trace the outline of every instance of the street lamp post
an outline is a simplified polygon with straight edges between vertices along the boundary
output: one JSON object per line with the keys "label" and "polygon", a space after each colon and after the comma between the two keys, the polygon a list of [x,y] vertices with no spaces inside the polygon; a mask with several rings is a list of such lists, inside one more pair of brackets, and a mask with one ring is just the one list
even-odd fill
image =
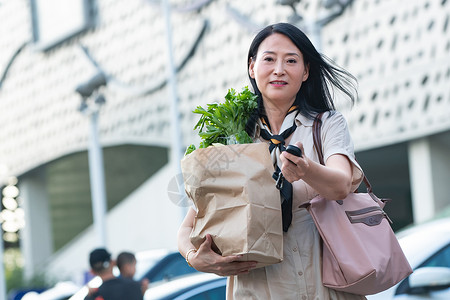
{"label": "street lamp post", "polygon": [[[180,130],[180,116],[178,107],[177,84],[177,80],[176,78],[177,72],[174,60],[172,41],[172,34],[170,5],[167,0],[161,0],[161,5],[164,12],[165,19],[167,52],[168,66],[168,70],[167,70],[171,102],[171,154],[170,159],[172,164],[175,168],[176,174],[181,174],[181,169],[180,163],[182,156],[182,136]],[[181,204],[181,220],[183,220],[187,210],[188,209]]]}
{"label": "street lamp post", "polygon": [[98,93],[98,88],[106,84],[106,76],[102,73],[98,73],[87,82],[78,86],[76,90],[82,97],[82,101],[79,110],[84,114],[88,116],[90,120],[90,138],[88,151],[89,165],[90,183],[92,203],[94,227],[98,237],[98,245],[102,247],[107,247],[106,220],[106,214],[107,210],[103,160],[102,150],[100,145],[99,138],[98,119],[101,106],[105,104],[105,99],[103,95]]}

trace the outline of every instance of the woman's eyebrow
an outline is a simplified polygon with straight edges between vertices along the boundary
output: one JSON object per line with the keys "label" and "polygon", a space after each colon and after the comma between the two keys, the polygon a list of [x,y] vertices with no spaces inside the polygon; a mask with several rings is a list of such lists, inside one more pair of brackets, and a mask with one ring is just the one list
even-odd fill
{"label": "woman's eyebrow", "polygon": [[[267,50],[269,51],[265,51],[262,53],[267,54],[275,54],[275,52],[273,51],[271,51]],[[293,52],[294,53],[286,53],[286,55],[295,55],[299,57],[301,56],[297,53]]]}

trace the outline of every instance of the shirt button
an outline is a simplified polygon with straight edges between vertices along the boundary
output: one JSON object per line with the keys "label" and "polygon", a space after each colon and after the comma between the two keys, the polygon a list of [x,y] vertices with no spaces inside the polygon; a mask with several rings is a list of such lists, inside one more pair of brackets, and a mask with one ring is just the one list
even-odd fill
{"label": "shirt button", "polygon": [[300,276],[304,275],[303,274],[303,272],[299,271],[298,274]]}
{"label": "shirt button", "polygon": [[293,250],[293,252],[297,252],[298,251],[297,247],[294,247]]}

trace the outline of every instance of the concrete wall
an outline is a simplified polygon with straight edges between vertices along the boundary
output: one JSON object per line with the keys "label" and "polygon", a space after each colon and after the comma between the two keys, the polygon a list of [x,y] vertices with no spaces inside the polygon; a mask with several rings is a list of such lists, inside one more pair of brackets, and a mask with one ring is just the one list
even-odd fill
{"label": "concrete wall", "polygon": [[[113,255],[117,255],[121,251],[141,251],[160,248],[177,249],[176,235],[184,208],[176,205],[168,199],[167,194],[168,183],[177,175],[173,172],[174,168],[167,165],[128,197],[110,211],[107,217],[107,246]],[[99,246],[98,236],[93,227],[91,226],[54,255],[43,262],[49,278],[70,279],[79,283],[83,283],[83,274],[89,271],[88,257],[90,251]]]}

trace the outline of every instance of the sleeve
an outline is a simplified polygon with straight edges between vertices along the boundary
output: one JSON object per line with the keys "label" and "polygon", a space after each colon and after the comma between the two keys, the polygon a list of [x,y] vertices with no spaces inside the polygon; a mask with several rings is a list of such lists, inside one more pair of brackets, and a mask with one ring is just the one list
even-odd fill
{"label": "sleeve", "polygon": [[95,300],[94,296],[92,295],[88,295],[83,299],[86,300]]}
{"label": "sleeve", "polygon": [[340,112],[335,111],[322,117],[322,133],[321,135],[325,162],[331,156],[335,154],[341,154],[347,156],[352,165],[353,176],[352,181],[352,190],[356,190],[363,179],[364,174],[362,169],[356,160],[354,152],[354,147],[346,121],[344,117]]}
{"label": "sleeve", "polygon": [[85,297],[84,300],[95,300],[99,295],[99,293],[98,288],[90,288],[86,286],[88,289],[88,293]]}

